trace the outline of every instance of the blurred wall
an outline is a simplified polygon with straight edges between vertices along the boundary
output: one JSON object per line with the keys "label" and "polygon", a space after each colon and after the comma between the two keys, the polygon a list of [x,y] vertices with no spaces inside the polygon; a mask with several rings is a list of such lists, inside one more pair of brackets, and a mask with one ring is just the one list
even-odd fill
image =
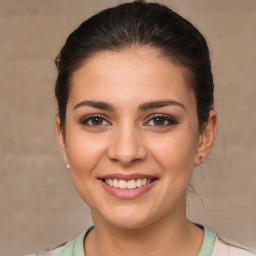
{"label": "blurred wall", "polygon": [[[75,192],[57,145],[54,132],[54,120],[57,113],[53,90],[56,77],[56,71],[53,61],[68,35],[86,18],[102,9],[125,1],[81,0],[74,1],[68,0],[12,0],[8,1],[0,0],[0,178],[0,247],[2,256],[11,255],[16,256],[38,251],[47,246],[72,239],[91,223],[89,210]],[[203,32],[210,44],[216,88],[216,108],[219,114],[219,128],[214,150],[204,166],[204,171],[196,167],[193,185],[200,199],[192,194],[188,201],[188,215],[194,221],[206,224],[210,228],[225,237],[238,241],[252,249],[256,244],[256,122],[256,81],[255,77],[256,65],[256,0],[164,0],[158,2],[166,4],[191,21]]]}

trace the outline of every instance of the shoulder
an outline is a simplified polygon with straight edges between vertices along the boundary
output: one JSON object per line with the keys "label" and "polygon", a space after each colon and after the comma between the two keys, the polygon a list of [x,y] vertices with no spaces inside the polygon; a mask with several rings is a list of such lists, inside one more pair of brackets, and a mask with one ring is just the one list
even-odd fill
{"label": "shoulder", "polygon": [[42,253],[26,255],[27,256],[58,256],[73,255],[72,250],[73,252],[74,244],[76,240],[72,240],[72,241],[66,243],[60,244],[60,245],[49,248],[41,252]]}
{"label": "shoulder", "polygon": [[56,256],[60,253],[67,243],[62,243],[62,244],[52,247],[38,254],[34,254],[26,255],[27,256]]}
{"label": "shoulder", "polygon": [[222,239],[221,237],[217,236],[216,235],[216,239],[214,248],[212,256],[225,256],[223,255],[232,256],[256,256],[255,254],[248,250],[241,247],[228,242]]}
{"label": "shoulder", "polygon": [[91,227],[83,231],[76,239],[50,248],[38,254],[34,254],[28,255],[26,256],[84,256],[83,241],[85,237],[89,232],[89,231],[93,229],[94,226],[91,226]]}
{"label": "shoulder", "polygon": [[67,243],[64,243],[57,246],[53,246],[55,247],[50,248],[43,252],[38,255],[39,256],[57,256],[63,249]]}

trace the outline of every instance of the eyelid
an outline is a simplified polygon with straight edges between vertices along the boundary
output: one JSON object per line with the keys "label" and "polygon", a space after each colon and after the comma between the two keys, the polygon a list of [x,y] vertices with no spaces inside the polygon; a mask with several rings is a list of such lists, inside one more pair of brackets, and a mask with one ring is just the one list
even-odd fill
{"label": "eyelid", "polygon": [[[162,125],[162,128],[163,127],[179,124],[179,123],[173,116],[165,114],[152,114],[148,116],[147,115],[146,122],[144,122],[144,125],[147,126],[156,126],[158,125],[147,125],[147,123],[153,119],[158,117],[163,118],[168,121],[169,121],[169,124],[165,125]],[[160,127],[161,127],[161,125],[158,126]]]}
{"label": "eyelid", "polygon": [[[93,125],[88,124],[88,121],[93,118],[101,118],[108,123],[108,125],[111,125],[112,124],[109,120],[105,115],[101,114],[93,113],[95,114],[90,114],[82,118],[80,118],[82,119],[78,122],[83,125],[94,126],[96,127],[97,125]],[[105,125],[98,125],[99,126],[107,126]]]}

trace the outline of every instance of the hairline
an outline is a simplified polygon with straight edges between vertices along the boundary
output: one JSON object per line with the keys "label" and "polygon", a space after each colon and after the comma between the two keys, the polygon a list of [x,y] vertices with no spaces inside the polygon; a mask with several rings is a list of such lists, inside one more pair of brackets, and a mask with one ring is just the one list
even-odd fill
{"label": "hairline", "polygon": [[126,45],[118,47],[113,47],[109,49],[98,49],[91,51],[90,55],[82,57],[81,59],[77,58],[76,63],[73,68],[69,70],[68,89],[68,95],[67,99],[65,112],[64,123],[61,123],[62,128],[65,130],[66,115],[66,111],[69,97],[72,87],[74,75],[88,62],[95,57],[100,54],[104,52],[113,52],[120,53],[124,51],[128,51],[142,48],[154,50],[159,53],[157,56],[159,58],[170,62],[181,69],[182,75],[189,91],[194,94],[196,101],[197,116],[199,125],[199,129],[201,126],[198,113],[198,105],[196,91],[195,79],[195,75],[191,69],[186,65],[177,59],[179,58],[167,54],[160,46],[156,46],[150,43],[146,44],[135,44],[137,43],[129,44],[127,43]]}

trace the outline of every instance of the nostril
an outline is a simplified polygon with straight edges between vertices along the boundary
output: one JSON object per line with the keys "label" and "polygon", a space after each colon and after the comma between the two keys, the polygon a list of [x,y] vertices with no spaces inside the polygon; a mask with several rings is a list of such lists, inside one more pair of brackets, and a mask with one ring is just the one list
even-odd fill
{"label": "nostril", "polygon": [[110,151],[108,155],[111,160],[114,161],[120,162],[123,165],[129,165],[137,161],[142,160],[145,158],[144,154],[142,154],[138,151],[140,150],[128,151],[123,151],[116,149],[117,150],[112,150],[112,152]]}
{"label": "nostril", "polygon": [[135,128],[130,126],[130,122],[129,124],[124,125],[118,127],[115,134],[113,134],[113,139],[112,143],[109,147],[107,153],[108,157],[111,161],[115,161],[118,162],[124,166],[128,166],[134,163],[134,162],[143,160],[146,156],[146,152],[141,135],[137,133],[137,131],[133,129]]}

